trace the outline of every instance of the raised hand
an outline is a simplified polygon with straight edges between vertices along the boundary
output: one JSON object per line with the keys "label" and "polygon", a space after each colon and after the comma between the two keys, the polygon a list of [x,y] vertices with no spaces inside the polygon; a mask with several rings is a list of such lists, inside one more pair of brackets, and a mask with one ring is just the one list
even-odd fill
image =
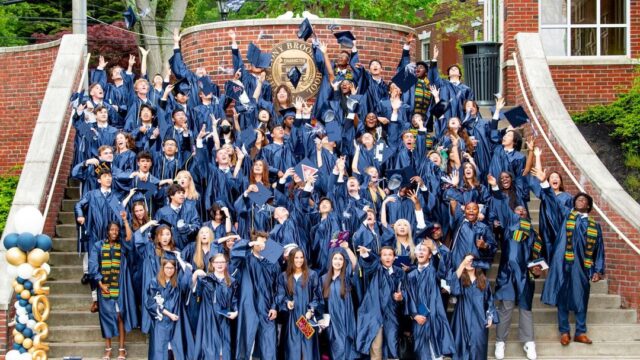
{"label": "raised hand", "polygon": [[131,67],[136,63],[136,59],[135,55],[131,54],[130,53],[128,63],[129,67]]}
{"label": "raised hand", "polygon": [[439,54],[439,50],[437,46],[438,45],[434,45],[433,54],[433,58],[436,59],[437,59]]}
{"label": "raised hand", "polygon": [[108,62],[106,61],[105,60],[104,56],[100,55],[99,58],[98,69],[103,70],[107,66]]}
{"label": "raised hand", "polygon": [[147,56],[149,52],[149,50],[142,47],[138,47],[138,48],[140,52],[142,57],[147,57]]}
{"label": "raised hand", "polygon": [[497,182],[496,178],[491,175],[488,175],[487,177],[487,181],[489,185],[493,187],[496,186],[497,186]]}

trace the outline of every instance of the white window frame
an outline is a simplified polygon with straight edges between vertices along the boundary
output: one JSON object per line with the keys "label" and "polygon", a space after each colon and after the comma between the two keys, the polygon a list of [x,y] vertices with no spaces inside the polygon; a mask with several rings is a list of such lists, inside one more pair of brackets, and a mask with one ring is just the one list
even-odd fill
{"label": "white window frame", "polygon": [[422,33],[418,34],[418,38],[420,41],[420,52],[421,58],[423,61],[427,61],[430,59],[431,31],[428,32],[424,31]]}
{"label": "white window frame", "polygon": [[[570,57],[574,58],[597,57],[613,58],[620,57],[630,58],[631,50],[631,21],[630,0],[625,0],[625,25],[615,24],[601,24],[601,0],[596,0],[596,24],[571,24],[571,8],[573,0],[567,0],[566,19],[566,24],[542,24],[542,0],[538,0],[538,4],[539,16],[538,14],[539,31],[543,29],[562,29],[566,30],[567,43],[566,44],[566,54],[563,56],[559,55],[555,57]],[[572,43],[571,29],[576,28],[596,28],[596,55],[571,55]],[[601,29],[608,28],[621,28],[625,29],[625,54],[621,55],[601,55]]]}

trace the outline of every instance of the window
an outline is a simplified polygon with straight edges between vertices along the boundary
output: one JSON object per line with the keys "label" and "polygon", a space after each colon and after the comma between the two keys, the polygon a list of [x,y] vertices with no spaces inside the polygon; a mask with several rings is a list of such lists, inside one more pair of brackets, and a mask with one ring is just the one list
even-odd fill
{"label": "window", "polygon": [[546,55],[551,56],[614,56],[627,55],[629,28],[628,9],[630,0],[540,0],[540,35]]}
{"label": "window", "polygon": [[424,61],[431,59],[430,46],[430,42],[428,38],[427,40],[423,40],[421,43],[421,59]]}

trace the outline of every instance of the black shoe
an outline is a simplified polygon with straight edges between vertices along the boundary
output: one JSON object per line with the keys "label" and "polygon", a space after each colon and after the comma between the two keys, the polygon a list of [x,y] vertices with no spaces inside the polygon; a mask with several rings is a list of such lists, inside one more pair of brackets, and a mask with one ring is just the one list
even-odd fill
{"label": "black shoe", "polygon": [[81,279],[81,283],[84,285],[85,285],[89,284],[90,280],[90,279],[89,275],[85,273]]}

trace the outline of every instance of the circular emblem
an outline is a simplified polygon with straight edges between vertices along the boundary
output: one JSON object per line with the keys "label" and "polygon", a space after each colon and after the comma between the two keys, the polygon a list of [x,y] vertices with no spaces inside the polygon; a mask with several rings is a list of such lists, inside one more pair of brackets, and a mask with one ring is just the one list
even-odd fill
{"label": "circular emblem", "polygon": [[[313,56],[312,46],[306,42],[292,40],[277,44],[272,49],[272,61],[271,70],[267,77],[274,89],[283,84],[287,86],[294,97],[300,97],[307,99],[315,96],[319,89],[322,79],[322,75],[316,68]],[[295,66],[302,72],[301,78],[296,88],[294,88],[287,76],[288,71]]]}

